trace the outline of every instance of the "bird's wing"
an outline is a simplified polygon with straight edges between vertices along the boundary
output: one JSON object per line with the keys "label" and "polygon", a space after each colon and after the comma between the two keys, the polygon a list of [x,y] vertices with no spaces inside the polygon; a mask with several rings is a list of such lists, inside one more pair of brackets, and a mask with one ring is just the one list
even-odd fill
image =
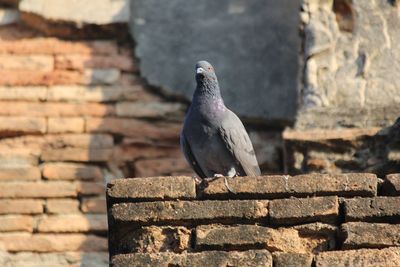
{"label": "bird's wing", "polygon": [[247,133],[243,124],[239,118],[232,112],[228,110],[228,114],[223,120],[219,131],[222,139],[226,146],[229,151],[238,163],[245,173],[240,175],[256,176],[261,174],[260,170],[251,141]]}
{"label": "bird's wing", "polygon": [[206,176],[200,167],[197,160],[196,160],[195,156],[194,156],[189,143],[186,138],[184,132],[182,132],[180,138],[180,142],[181,148],[186,159],[196,173],[201,178],[206,178]]}

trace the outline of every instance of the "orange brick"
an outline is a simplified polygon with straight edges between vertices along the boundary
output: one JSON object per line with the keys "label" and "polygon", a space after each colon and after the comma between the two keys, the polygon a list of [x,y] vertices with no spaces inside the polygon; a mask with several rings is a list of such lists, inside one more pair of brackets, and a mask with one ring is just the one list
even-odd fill
{"label": "orange brick", "polygon": [[150,123],[134,119],[110,118],[87,118],[85,126],[87,132],[105,132],[117,134],[122,134],[126,136],[130,136],[138,138],[142,137],[144,139],[150,138],[151,139],[169,139],[178,140],[180,132],[182,127],[181,123],[165,122],[156,122]]}
{"label": "orange brick", "polygon": [[41,178],[41,173],[39,168],[37,167],[20,167],[18,168],[0,168],[0,181],[13,180],[13,181],[20,180],[40,180]]}
{"label": "orange brick", "polygon": [[42,152],[41,159],[44,161],[68,161],[89,162],[102,162],[107,161],[111,158],[112,154],[112,149],[96,149],[74,148],[65,148],[61,149],[47,149]]}
{"label": "orange brick", "polygon": [[70,118],[48,118],[48,132],[51,133],[82,133],[84,130],[84,119],[79,117],[74,117]]}
{"label": "orange brick", "polygon": [[98,149],[113,148],[113,139],[111,135],[103,134],[61,134],[59,135],[47,135],[44,137],[46,146],[46,148],[63,148],[70,147],[83,148]]}
{"label": "orange brick", "polygon": [[83,73],[76,71],[57,70],[52,72],[28,71],[18,71],[4,70],[0,70],[0,85],[17,86],[40,85],[66,84],[85,84],[85,79]]}
{"label": "orange brick", "polygon": [[50,180],[73,180],[77,179],[86,180],[97,180],[99,181],[103,180],[103,174],[101,168],[97,166],[85,164],[72,163],[58,162],[52,163],[44,163],[41,165],[43,176],[44,177]]}
{"label": "orange brick", "polygon": [[26,113],[33,117],[39,117],[54,116],[52,117],[63,116],[67,117],[74,116],[102,116],[115,114],[114,106],[110,105],[95,103],[56,103],[24,102],[20,101],[16,102],[8,101],[0,101],[0,115],[7,116],[26,116]]}
{"label": "orange brick", "polygon": [[92,198],[84,198],[82,199],[81,208],[82,212],[87,213],[105,213],[107,212],[106,203],[106,199],[103,197],[94,197]]}
{"label": "orange brick", "polygon": [[54,69],[54,60],[53,56],[47,55],[0,55],[0,70],[21,70],[44,71],[50,71]]}
{"label": "orange brick", "polygon": [[[46,132],[46,119],[44,118],[22,117],[18,117],[0,116],[0,135],[6,135],[19,133],[30,134],[35,134],[39,133],[42,134]],[[0,110],[3,110],[3,106],[2,108]]]}
{"label": "orange brick", "polygon": [[132,57],[120,55],[107,56],[101,55],[92,55],[66,54],[61,55],[56,55],[55,60],[55,66],[57,69],[74,70],[83,70],[86,68],[116,68],[127,72],[132,71],[137,71],[137,66],[133,61]]}
{"label": "orange brick", "polygon": [[6,86],[2,86],[1,88],[0,86],[0,100],[23,100],[38,101],[45,100],[47,96],[47,88],[43,86],[28,86],[24,87],[10,86],[11,87]]}
{"label": "orange brick", "polygon": [[76,251],[107,251],[107,238],[99,237],[94,235],[76,234],[40,234],[18,233],[2,233],[0,236],[0,245],[6,250],[12,252],[28,251],[37,252],[53,252]]}
{"label": "orange brick", "polygon": [[4,148],[0,150],[0,168],[17,168],[30,167],[36,165],[38,165],[39,156],[37,151],[34,151],[27,148],[28,149],[22,148],[18,149],[6,148],[8,149]]}
{"label": "orange brick", "polygon": [[31,216],[19,215],[6,215],[4,216],[0,216],[0,232],[24,231],[31,232],[33,231],[33,219]]}
{"label": "orange brick", "polygon": [[77,182],[76,185],[77,190],[78,194],[86,196],[87,195],[104,195],[105,193],[106,188],[104,183],[88,182]]}
{"label": "orange brick", "polygon": [[40,198],[63,197],[72,197],[77,196],[76,187],[73,183],[62,181],[55,182],[15,182],[11,183],[7,182],[1,182],[0,185],[1,190],[0,191],[0,198]]}
{"label": "orange brick", "polygon": [[70,214],[66,215],[55,215],[47,216],[45,215],[39,218],[38,219],[38,232],[57,233],[85,232],[94,231],[107,231],[107,218],[105,214],[101,215],[95,215]]}
{"label": "orange brick", "polygon": [[10,54],[104,54],[108,55],[113,54],[117,54],[117,47],[116,43],[109,41],[94,41],[90,42],[74,41],[66,41],[55,38],[31,38],[33,39],[13,40],[8,41],[4,40],[0,43],[0,53],[5,54],[9,53]]}
{"label": "orange brick", "polygon": [[75,213],[79,213],[79,201],[76,199],[48,199],[46,202],[46,212],[50,214],[64,214]]}
{"label": "orange brick", "polygon": [[13,200],[11,199],[0,199],[0,214],[38,214],[43,213],[43,200],[23,199]]}

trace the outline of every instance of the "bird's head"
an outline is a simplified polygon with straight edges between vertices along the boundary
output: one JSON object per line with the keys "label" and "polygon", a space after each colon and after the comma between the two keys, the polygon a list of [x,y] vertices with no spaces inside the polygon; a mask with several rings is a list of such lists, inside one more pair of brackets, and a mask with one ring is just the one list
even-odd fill
{"label": "bird's head", "polygon": [[217,82],[217,78],[213,67],[209,62],[205,61],[198,61],[195,67],[196,75],[196,81],[199,83],[204,83]]}

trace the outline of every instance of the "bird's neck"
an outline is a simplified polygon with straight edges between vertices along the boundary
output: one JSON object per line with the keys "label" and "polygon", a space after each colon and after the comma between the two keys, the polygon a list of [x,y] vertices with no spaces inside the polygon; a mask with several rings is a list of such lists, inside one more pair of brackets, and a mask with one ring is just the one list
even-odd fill
{"label": "bird's neck", "polygon": [[195,96],[200,97],[209,97],[217,99],[222,99],[218,82],[209,80],[208,79],[204,79],[204,80],[198,82],[197,85],[195,93]]}

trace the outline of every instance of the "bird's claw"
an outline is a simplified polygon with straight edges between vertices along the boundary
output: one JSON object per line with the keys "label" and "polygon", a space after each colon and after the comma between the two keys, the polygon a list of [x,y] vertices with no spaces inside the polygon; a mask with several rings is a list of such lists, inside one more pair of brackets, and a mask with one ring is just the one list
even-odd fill
{"label": "bird's claw", "polygon": [[202,179],[196,176],[193,177],[193,178],[196,184],[201,184],[202,183]]}
{"label": "bird's claw", "polygon": [[229,186],[228,182],[227,177],[224,177],[224,182],[225,186],[230,193],[236,194],[236,192]]}

